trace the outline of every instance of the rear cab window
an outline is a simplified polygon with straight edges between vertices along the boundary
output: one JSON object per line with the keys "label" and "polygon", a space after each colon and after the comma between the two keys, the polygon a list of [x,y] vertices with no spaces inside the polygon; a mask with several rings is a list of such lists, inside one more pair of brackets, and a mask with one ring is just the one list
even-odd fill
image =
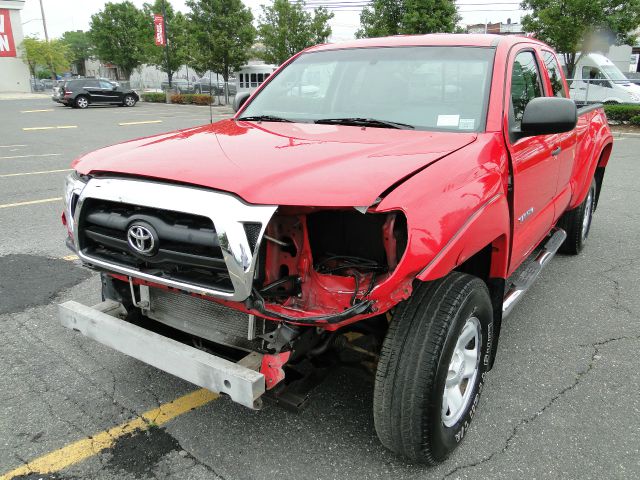
{"label": "rear cab window", "polygon": [[567,96],[562,78],[561,70],[555,55],[551,52],[544,50],[542,53],[543,60],[548,73],[553,95],[554,96],[566,98]]}

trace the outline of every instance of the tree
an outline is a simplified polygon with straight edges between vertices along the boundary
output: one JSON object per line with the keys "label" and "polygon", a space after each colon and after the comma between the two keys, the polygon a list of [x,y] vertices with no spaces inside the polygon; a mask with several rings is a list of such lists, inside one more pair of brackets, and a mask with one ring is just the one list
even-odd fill
{"label": "tree", "polygon": [[280,64],[301,50],[313,45],[326,42],[331,34],[331,28],[328,23],[334,15],[325,8],[321,7],[315,9],[313,15],[304,10],[304,1],[291,3],[287,0],[274,0],[270,6],[262,6],[262,15],[259,20],[258,33],[260,40],[264,46],[263,58],[270,63]]}
{"label": "tree", "polygon": [[522,19],[523,29],[549,44],[564,56],[568,77],[572,79],[575,67],[582,55],[598,50],[607,50],[611,44],[635,43],[635,37],[630,33],[640,25],[640,0],[524,0],[521,4],[521,8],[532,11]]}
{"label": "tree", "polygon": [[148,34],[148,23],[143,11],[136,8],[129,0],[121,3],[106,3],[104,10],[91,16],[89,37],[95,48],[95,54],[101,61],[113,63],[121,69],[127,80],[135,68],[139,67],[144,62],[147,51],[148,42],[152,41]]}
{"label": "tree", "polygon": [[91,45],[88,34],[83,31],[79,30],[77,31],[68,31],[63,33],[61,40],[67,46],[70,56],[70,62],[76,66],[76,70],[78,74],[84,76],[85,74],[85,61],[91,57]]}
{"label": "tree", "polygon": [[248,58],[250,48],[254,41],[256,33],[252,24],[253,16],[250,10],[239,0],[187,0],[186,4],[192,11],[187,15],[193,43],[197,48],[192,54],[190,65],[198,65],[198,69],[210,70],[221,73],[226,83],[231,73],[245,64]]}
{"label": "tree", "polygon": [[28,66],[32,76],[37,77],[37,70],[46,69],[55,76],[55,72],[61,72],[68,69],[69,65],[69,52],[67,46],[60,40],[51,40],[49,42],[32,37],[25,37],[21,45],[23,52],[23,60]]}
{"label": "tree", "polygon": [[403,34],[421,34],[443,32],[454,32],[458,21],[460,20],[454,0],[373,0],[372,4],[364,8],[360,17],[361,28],[356,32],[356,38],[367,38]]}
{"label": "tree", "polygon": [[455,31],[456,25],[460,18],[453,0],[405,0],[404,5],[405,5],[404,14],[402,18],[402,34],[420,34],[446,32],[451,33]]}
{"label": "tree", "polygon": [[170,84],[174,74],[187,62],[188,44],[188,26],[186,16],[180,12],[175,12],[172,6],[169,2],[165,2],[165,18],[168,54],[168,63],[166,56],[165,47],[155,45],[154,38],[154,31],[153,14],[162,14],[163,0],[156,0],[153,4],[145,3],[143,8],[148,25],[148,41],[147,58],[146,62],[156,66],[167,73]]}

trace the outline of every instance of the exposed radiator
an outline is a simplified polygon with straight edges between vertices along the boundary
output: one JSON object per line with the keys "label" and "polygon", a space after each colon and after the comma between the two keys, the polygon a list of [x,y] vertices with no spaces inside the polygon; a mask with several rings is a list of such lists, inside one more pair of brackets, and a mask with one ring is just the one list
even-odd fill
{"label": "exposed radiator", "polygon": [[145,313],[147,317],[189,334],[215,342],[247,350],[252,350],[256,348],[256,335],[263,333],[265,328],[265,320],[229,308],[214,302],[181,293],[176,293],[155,288],[149,288],[149,308]]}

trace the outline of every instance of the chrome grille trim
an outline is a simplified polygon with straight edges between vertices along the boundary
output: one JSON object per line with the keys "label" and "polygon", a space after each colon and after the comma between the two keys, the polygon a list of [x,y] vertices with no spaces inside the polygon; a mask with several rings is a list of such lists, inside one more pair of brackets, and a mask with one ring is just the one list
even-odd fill
{"label": "chrome grille trim", "polygon": [[[268,223],[278,206],[269,205],[249,205],[230,194],[198,188],[130,179],[92,178],[81,192],[75,209],[74,224],[78,226],[84,202],[87,198],[97,199],[200,215],[210,218],[214,226],[233,288],[232,292],[213,289],[161,277],[142,272],[136,269],[89,256],[82,252],[80,248],[78,228],[74,229],[73,233],[78,255],[82,261],[125,275],[191,292],[234,301],[244,301],[251,292],[260,244]],[[244,227],[244,223],[258,223],[262,225],[255,248],[252,250]]]}

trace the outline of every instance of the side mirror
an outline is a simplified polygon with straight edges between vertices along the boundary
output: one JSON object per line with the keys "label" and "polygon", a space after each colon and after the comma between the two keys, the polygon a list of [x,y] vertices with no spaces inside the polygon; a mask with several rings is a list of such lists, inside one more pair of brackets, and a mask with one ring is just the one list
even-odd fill
{"label": "side mirror", "polygon": [[531,100],[526,106],[522,118],[520,132],[514,132],[518,138],[539,135],[545,135],[565,132],[573,130],[577,123],[577,108],[575,102],[571,99],[556,97],[538,97]]}
{"label": "side mirror", "polygon": [[235,95],[233,103],[233,110],[236,112],[241,109],[241,108],[248,99],[250,97],[250,93],[248,92],[240,92]]}

